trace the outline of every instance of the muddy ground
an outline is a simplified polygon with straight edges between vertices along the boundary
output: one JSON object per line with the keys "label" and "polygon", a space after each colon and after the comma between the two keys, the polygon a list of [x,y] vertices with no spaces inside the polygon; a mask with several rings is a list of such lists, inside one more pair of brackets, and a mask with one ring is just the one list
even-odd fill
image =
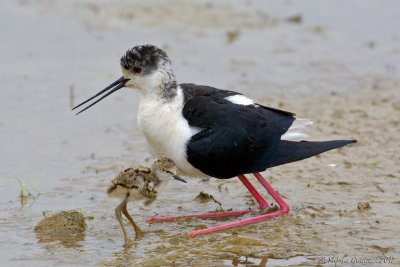
{"label": "muddy ground", "polygon": [[[0,152],[0,264],[6,266],[264,266],[334,265],[324,261],[336,256],[340,266],[354,265],[350,260],[388,260],[392,262],[372,266],[397,266],[400,262],[399,236],[400,200],[399,134],[400,130],[400,69],[399,3],[387,0],[384,7],[380,1],[332,1],[325,3],[318,1],[248,1],[233,5],[227,0],[215,4],[197,1],[111,1],[23,1],[0,3],[1,34],[8,37],[2,40],[0,72],[2,83],[0,102],[0,137],[3,141]],[[131,46],[151,42],[162,47],[170,54],[179,81],[200,83],[241,92],[263,104],[291,111],[316,122],[308,131],[312,140],[356,138],[357,144],[300,162],[274,168],[264,173],[292,208],[290,214],[258,224],[191,239],[185,234],[191,230],[214,226],[234,219],[214,220],[191,220],[149,225],[144,220],[155,215],[171,215],[213,211],[220,206],[213,202],[201,202],[195,197],[202,191],[213,195],[226,210],[251,207],[255,203],[237,179],[227,181],[190,179],[188,184],[170,182],[153,204],[129,203],[129,211],[148,234],[129,248],[123,247],[123,239],[113,211],[118,202],[107,198],[106,189],[109,182],[120,170],[138,164],[149,164],[150,157],[144,138],[137,127],[136,117],[140,94],[129,89],[113,96],[76,118],[68,108],[103,88],[120,75],[118,61],[122,53]],[[35,235],[34,228],[46,213],[72,209],[84,213],[87,230],[67,240],[42,240]],[[369,202],[370,209],[359,210],[359,202]],[[22,199],[19,180],[25,190]]]}

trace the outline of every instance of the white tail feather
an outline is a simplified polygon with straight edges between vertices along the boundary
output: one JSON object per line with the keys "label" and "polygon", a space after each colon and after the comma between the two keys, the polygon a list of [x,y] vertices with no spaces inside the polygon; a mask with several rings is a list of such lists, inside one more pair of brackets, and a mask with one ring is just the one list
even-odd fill
{"label": "white tail feather", "polygon": [[314,122],[310,120],[307,119],[297,118],[296,119],[291,126],[288,131],[295,130],[295,129],[304,128],[313,124]]}
{"label": "white tail feather", "polygon": [[292,141],[301,141],[308,137],[308,134],[302,132],[305,128],[313,124],[313,121],[306,119],[296,118],[292,125],[285,134],[281,136],[281,140]]}

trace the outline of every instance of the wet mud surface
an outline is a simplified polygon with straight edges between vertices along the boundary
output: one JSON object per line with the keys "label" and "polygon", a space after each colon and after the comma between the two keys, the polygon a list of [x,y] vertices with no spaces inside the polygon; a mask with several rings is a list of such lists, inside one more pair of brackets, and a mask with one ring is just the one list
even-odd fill
{"label": "wet mud surface", "polygon": [[[187,266],[324,266],[323,257],[395,257],[394,262],[377,266],[396,266],[400,261],[399,239],[400,199],[400,157],[398,144],[400,128],[400,38],[397,27],[399,20],[390,12],[400,6],[395,2],[387,2],[393,7],[382,9],[378,1],[367,1],[368,5],[351,3],[342,11],[344,1],[334,1],[326,6],[309,0],[300,3],[250,1],[248,6],[241,4],[232,5],[227,1],[217,4],[176,1],[145,1],[135,4],[124,2],[110,4],[106,1],[71,2],[25,0],[12,3],[1,2],[1,19],[8,27],[3,29],[8,38],[1,53],[4,60],[0,68],[4,85],[0,92],[0,136],[2,140],[0,178],[0,264],[7,266]],[[186,236],[192,230],[214,226],[237,219],[203,220],[197,219],[149,224],[145,220],[156,215],[180,215],[255,207],[255,202],[238,180],[187,179],[188,184],[171,181],[152,204],[129,203],[128,208],[133,218],[145,232],[145,237],[124,248],[122,234],[113,212],[119,201],[106,197],[107,186],[113,177],[122,170],[131,166],[151,164],[145,140],[137,127],[136,118],[140,94],[127,89],[76,118],[70,111],[70,107],[101,89],[119,76],[118,58],[127,48],[139,43],[154,43],[166,49],[172,59],[179,82],[191,81],[239,91],[263,104],[294,112],[301,118],[308,118],[315,122],[307,132],[313,140],[356,138],[357,144],[303,161],[274,168],[263,174],[291,207],[290,214],[257,224],[194,238]],[[67,240],[43,239],[33,230],[44,214],[66,210],[78,210],[86,222],[85,231]],[[258,214],[254,212],[240,217],[245,218]],[[126,224],[129,235],[133,235],[130,226]]]}

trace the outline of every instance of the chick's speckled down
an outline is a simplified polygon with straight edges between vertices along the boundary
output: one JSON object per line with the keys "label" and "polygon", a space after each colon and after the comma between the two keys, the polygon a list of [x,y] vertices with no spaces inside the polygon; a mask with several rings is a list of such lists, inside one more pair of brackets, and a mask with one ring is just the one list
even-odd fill
{"label": "chick's speckled down", "polygon": [[[119,173],[115,179],[113,179],[107,191],[109,195],[116,195],[122,197],[120,198],[126,197],[127,194],[130,194],[130,197],[133,197],[132,190],[133,189],[142,195],[142,197],[150,198],[154,198],[157,196],[157,192],[154,187],[160,183],[160,181],[156,175],[152,172],[150,168],[140,166],[135,168],[129,168]],[[138,198],[137,196],[134,198]]]}

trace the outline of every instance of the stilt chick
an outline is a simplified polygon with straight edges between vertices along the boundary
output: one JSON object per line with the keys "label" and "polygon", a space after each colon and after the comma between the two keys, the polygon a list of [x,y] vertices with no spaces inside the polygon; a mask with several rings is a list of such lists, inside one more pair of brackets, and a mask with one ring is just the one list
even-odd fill
{"label": "stilt chick", "polygon": [[153,202],[157,196],[157,192],[166,182],[172,178],[186,183],[186,181],[175,174],[177,170],[175,164],[172,160],[162,157],[154,161],[151,168],[140,166],[133,168],[129,168],[119,173],[112,181],[107,191],[107,192],[110,197],[114,197],[122,199],[122,202],[116,207],[115,211],[116,217],[122,230],[126,245],[130,240],[128,237],[122,221],[121,211],[123,213],[134,229],[137,239],[143,236],[143,233],[127,211],[127,202],[129,201],[146,200],[146,202]]}

